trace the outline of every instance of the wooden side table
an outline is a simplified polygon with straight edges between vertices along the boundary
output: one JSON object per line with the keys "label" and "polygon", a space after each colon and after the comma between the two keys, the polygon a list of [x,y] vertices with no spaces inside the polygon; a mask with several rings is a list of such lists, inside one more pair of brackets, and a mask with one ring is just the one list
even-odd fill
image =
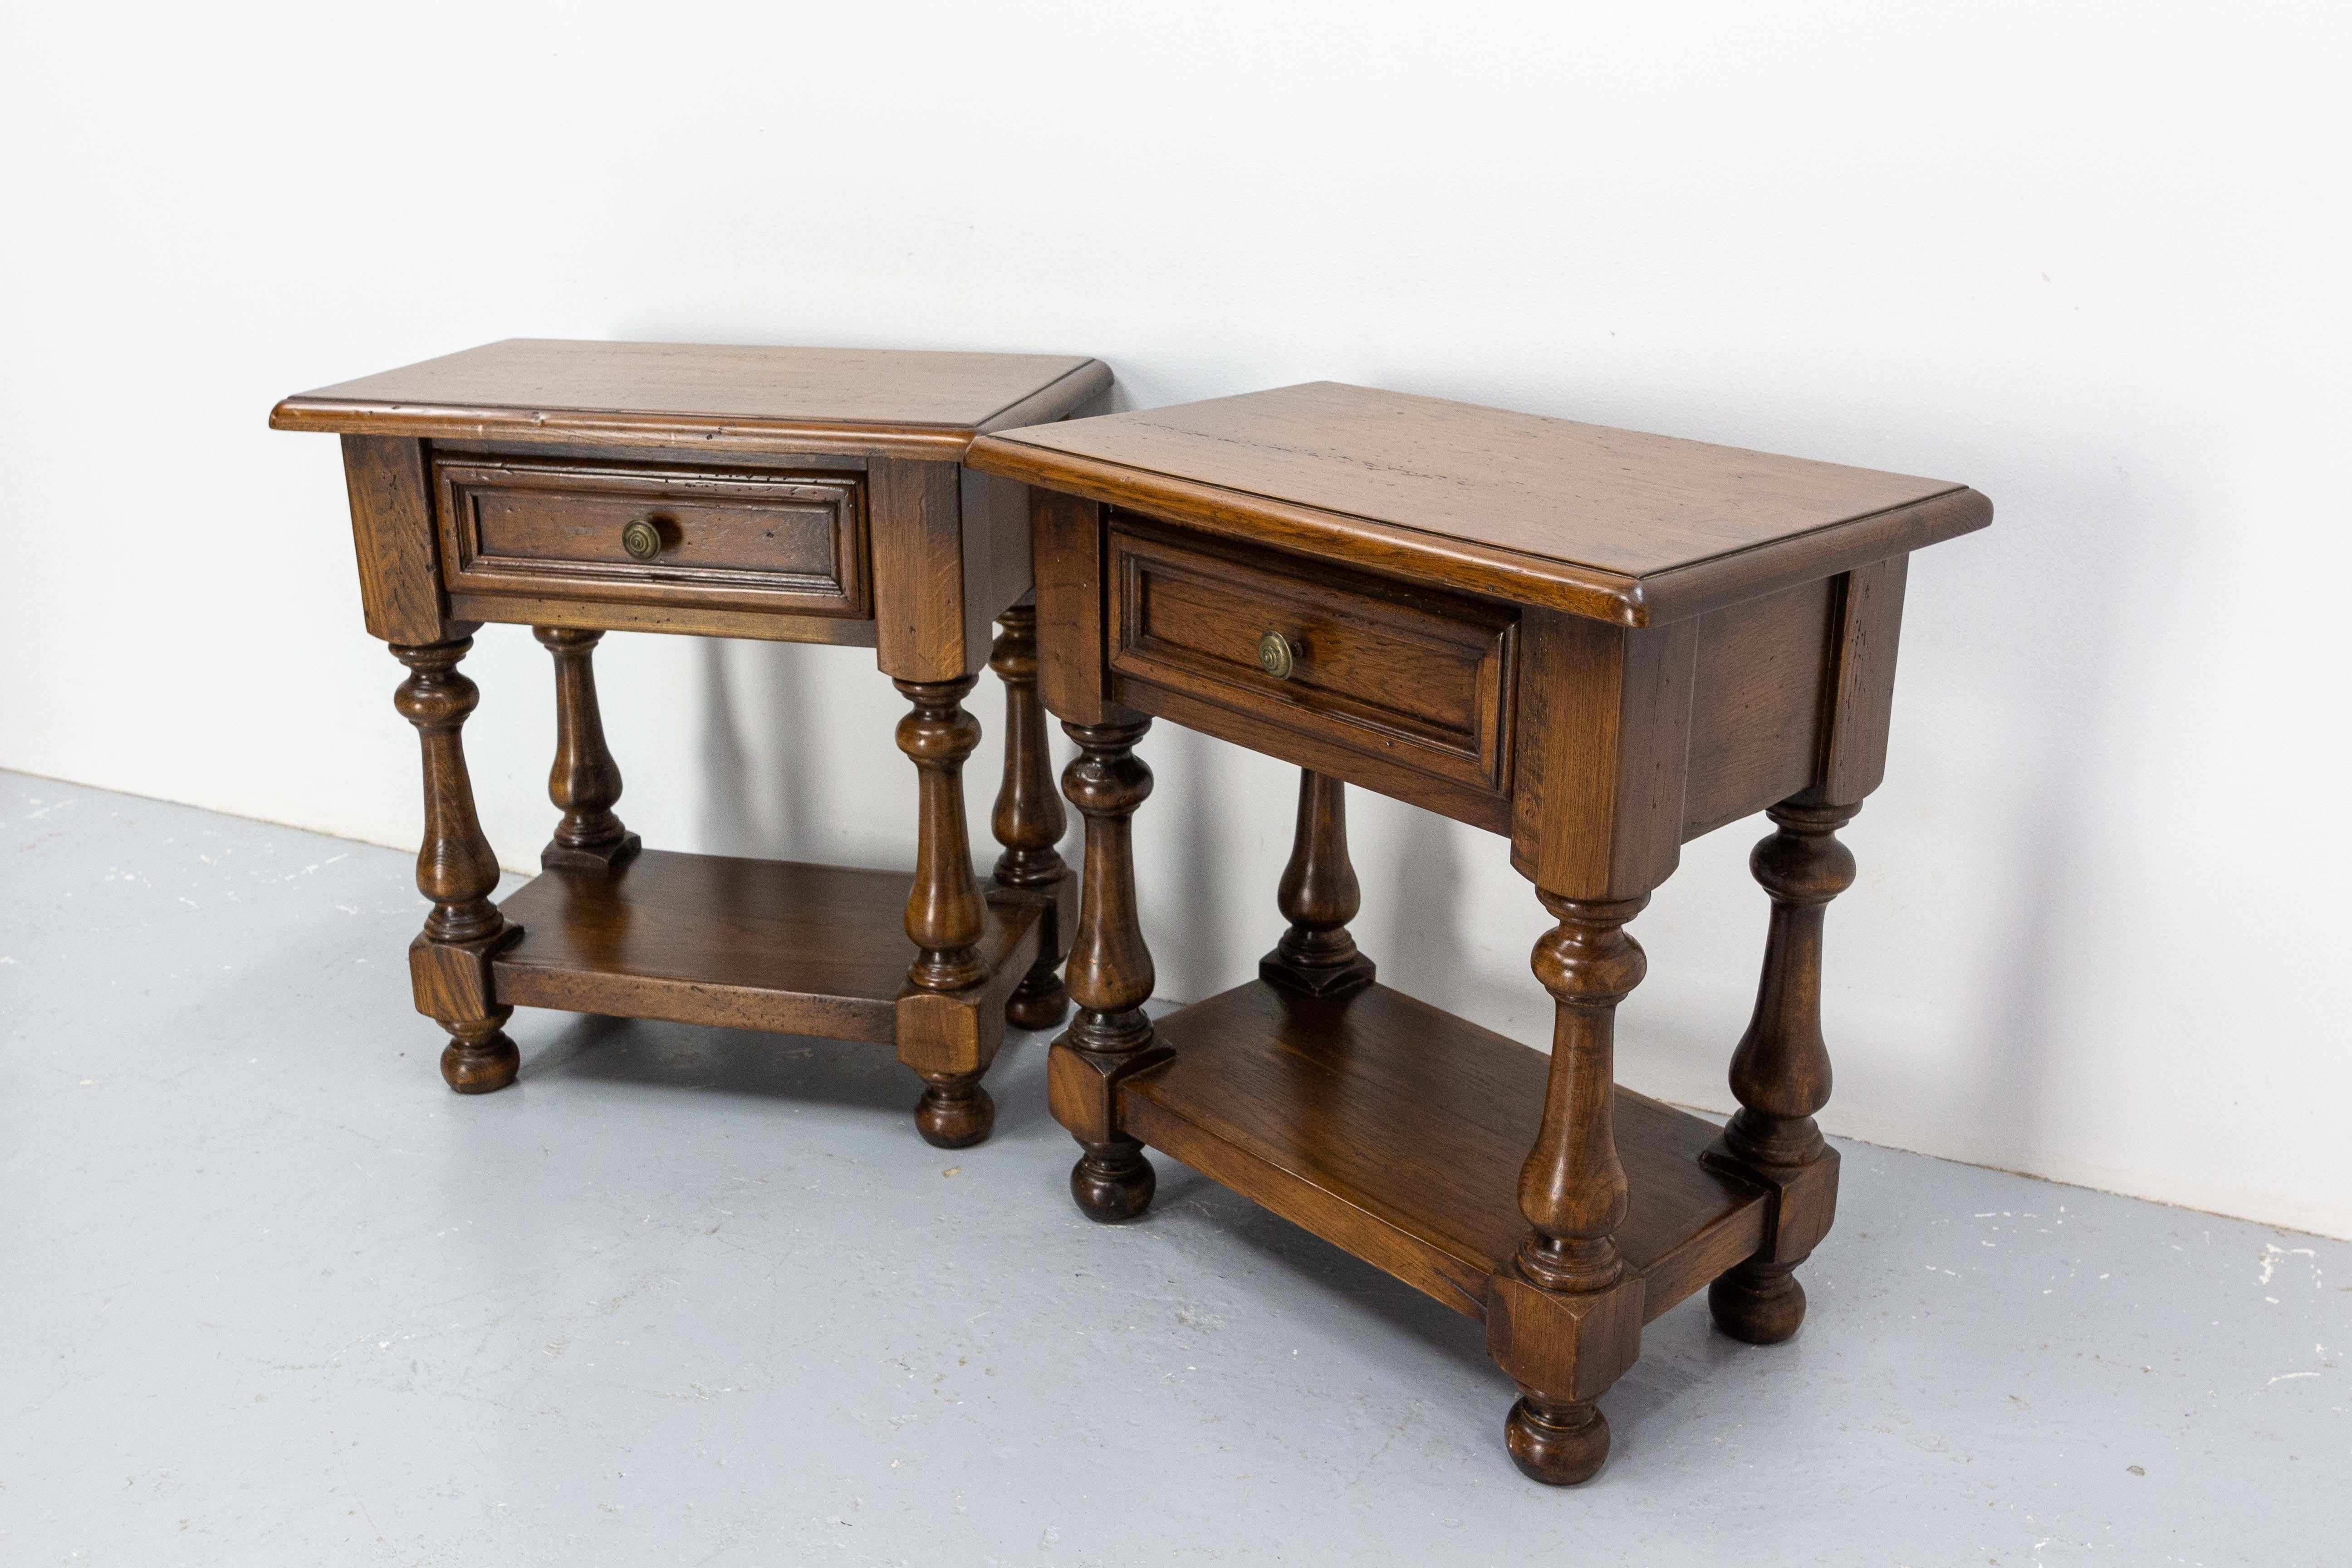
{"label": "wooden side table", "polygon": [[[1832,1224],[1838,1161],[1813,1122],[1831,1089],[1818,1013],[1823,908],[1855,875],[1836,833],[1881,779],[1908,552],[1988,524],[1990,504],[1969,488],[1325,383],[982,437],[966,461],[1033,490],[1044,699],[1081,749],[1063,786],[1086,820],[1083,896],[1066,978],[1078,1011],[1050,1055],[1051,1107],[1084,1150],[1071,1178],[1080,1208],[1106,1222],[1141,1214],[1154,1191],[1144,1146],[1157,1147],[1486,1325],[1489,1353],[1523,1392],[1505,1423],[1508,1452],[1534,1479],[1568,1485],[1599,1470],[1609,1436],[1596,1400],[1637,1358],[1643,1324],[1703,1287],[1725,1331],[1757,1343],[1794,1334],[1805,1306],[1794,1272]],[[1301,767],[1294,849],[1276,900],[1287,927],[1252,983],[1150,1021],[1153,968],[1137,918],[1129,825],[1152,780],[1132,748],[1159,715]],[[1533,971],[1557,1003],[1551,1058],[1381,985],[1346,929],[1360,902],[1346,844],[1344,780],[1500,834],[1557,925],[1535,945]],[[1613,1012],[1644,975],[1644,955],[1624,929],[1677,863],[1679,844],[1762,808],[1776,825],[1750,861],[1772,904],[1759,998],[1729,1072],[1740,1110],[1723,1131],[1612,1083]]]}
{"label": "wooden side table", "polygon": [[[410,952],[416,1005],[449,1032],[441,1071],[459,1092],[488,1092],[513,1081],[520,1058],[501,1026],[519,1005],[891,1043],[925,1082],[915,1122],[933,1144],[963,1147],[987,1136],[994,1109],[980,1080],[1001,1042],[1004,1019],[1045,1027],[1066,1007],[1055,970],[1074,901],[1037,701],[1028,530],[1022,489],[962,468],[960,458],[977,433],[1107,407],[1109,371],[1084,358],[511,340],[286,399],[271,414],[273,427],[341,434],[366,625],[411,671],[394,702],[422,736],[426,823],[416,882],[434,907]],[[870,647],[911,708],[896,738],[921,775],[915,876],[645,850],[614,813],[622,782],[603,734],[591,659],[608,628]],[[529,624],[554,658],[559,727],[549,791],[562,815],[536,880],[494,906],[499,865],[478,825],[459,735],[478,693],[457,668],[482,622]],[[993,827],[1004,848],[984,896],[973,871],[960,779],[981,728],[961,705],[986,662],[1006,683],[1009,734]]]}

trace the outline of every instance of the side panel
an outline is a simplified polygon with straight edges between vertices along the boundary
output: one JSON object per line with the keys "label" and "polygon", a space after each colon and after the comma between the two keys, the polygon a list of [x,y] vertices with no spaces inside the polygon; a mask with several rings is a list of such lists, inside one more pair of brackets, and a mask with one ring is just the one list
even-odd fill
{"label": "side panel", "polygon": [[1682,836],[1686,841],[1794,795],[1812,781],[1820,763],[1840,579],[1827,577],[1698,616],[1698,641],[1692,712],[1689,776]]}
{"label": "side panel", "polygon": [[341,441],[366,627],[371,634],[394,645],[429,645],[464,635],[471,626],[450,622],[440,583],[424,442],[402,437],[344,435]]}
{"label": "side panel", "polygon": [[1032,591],[1034,577],[1027,489],[1019,483],[963,468],[961,474],[967,653],[975,669],[986,663],[993,639],[992,620]]}
{"label": "side panel", "polygon": [[1581,900],[1640,897],[1662,883],[1678,864],[1689,751],[1697,625],[1693,619],[1651,628],[1624,628],[1555,611],[1529,609],[1524,617],[1512,853],[1513,866],[1546,891]]}
{"label": "side panel", "polygon": [[1890,723],[1898,642],[1909,559],[1903,554],[1849,573],[1835,624],[1835,670],[1831,689],[1828,728],[1815,795],[1822,804],[1858,804],[1882,783]]}
{"label": "side panel", "polygon": [[1028,490],[1037,616],[1040,696],[1048,710],[1065,721],[1086,725],[1127,721],[1141,716],[1108,699],[1105,640],[1107,577],[1105,509],[1097,502],[1032,486]]}
{"label": "side panel", "polygon": [[976,634],[968,632],[959,464],[877,458],[869,465],[877,663],[894,679],[937,682],[972,673],[985,664],[986,622]]}

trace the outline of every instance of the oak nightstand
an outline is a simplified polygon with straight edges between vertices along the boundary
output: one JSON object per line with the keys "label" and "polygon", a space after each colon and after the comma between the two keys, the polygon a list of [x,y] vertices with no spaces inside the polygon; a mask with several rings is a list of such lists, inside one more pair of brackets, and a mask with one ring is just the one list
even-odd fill
{"label": "oak nightstand", "polygon": [[[1522,1391],[1505,1425],[1509,1453],[1531,1478],[1570,1484],[1602,1465],[1609,1430],[1595,1401],[1637,1358],[1643,1324],[1703,1287],[1725,1331],[1760,1343],[1793,1335],[1805,1308],[1793,1271],[1831,1226],[1839,1162],[1813,1122],[1831,1085],[1818,1020],[1823,908],[1855,875],[1836,834],[1882,777],[1908,552],[1988,524],[1990,502],[1966,487],[1326,383],[982,437],[966,462],[1032,487],[1044,700],[1081,749],[1063,787],[1087,821],[1083,894],[1066,977],[1078,1011],[1050,1055],[1052,1110],[1082,1146],[1072,1191],[1095,1219],[1133,1217],[1150,1201],[1152,1145],[1485,1324],[1488,1352]],[[1129,823],[1152,781],[1132,749],[1158,715],[1300,766],[1295,847],[1276,900],[1287,927],[1251,983],[1151,1021],[1152,964],[1137,919]],[[1346,844],[1343,780],[1496,833],[1557,924],[1534,948],[1533,972],[1557,1003],[1550,1058],[1382,986],[1346,929],[1360,902]],[[1612,1084],[1613,1013],[1644,975],[1644,956],[1624,929],[1676,865],[1681,843],[1764,809],[1775,825],[1750,861],[1772,904],[1759,995],[1729,1073],[1740,1109],[1725,1130]]]}
{"label": "oak nightstand", "polygon": [[[1075,357],[510,340],[289,398],[272,412],[273,427],[341,434],[367,627],[411,670],[394,701],[422,736],[426,823],[416,882],[434,907],[410,952],[416,1005],[450,1033],[441,1068],[452,1089],[483,1093],[513,1081],[519,1054],[500,1027],[518,1005],[889,1043],[924,1080],[916,1124],[932,1143],[958,1148],[987,1136],[993,1107],[979,1080],[1001,1042],[1005,1019],[1044,1027],[1066,1004],[1055,971],[1075,890],[1055,847],[1063,828],[1036,703],[1028,525],[1022,489],[960,466],[976,434],[1107,407],[1110,374],[1099,362]],[[643,850],[614,812],[622,784],[602,731],[590,658],[609,628],[869,647],[908,702],[897,742],[921,773],[919,848],[911,889],[905,874]],[[478,695],[457,668],[482,622],[529,624],[554,658],[559,724],[550,795],[562,814],[537,879],[495,906],[498,864],[477,820],[459,732]],[[993,826],[1005,848],[984,896],[971,864],[960,779],[981,727],[960,705],[986,663],[1005,681],[1010,731]]]}

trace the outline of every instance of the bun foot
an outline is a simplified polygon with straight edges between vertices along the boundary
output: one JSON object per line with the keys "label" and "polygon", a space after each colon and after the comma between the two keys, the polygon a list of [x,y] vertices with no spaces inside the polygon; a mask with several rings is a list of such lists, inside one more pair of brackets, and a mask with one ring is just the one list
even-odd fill
{"label": "bun foot", "polygon": [[446,1085],[460,1094],[484,1094],[506,1088],[516,1079],[520,1063],[518,1047],[495,1022],[473,1027],[452,1028],[452,1037],[441,1056],[440,1068]]}
{"label": "bun foot", "polygon": [[1806,1294],[1792,1274],[1796,1264],[1771,1266],[1742,1265],[1717,1278],[1709,1287],[1708,1304],[1713,1321],[1723,1332],[1744,1342],[1761,1345],[1782,1342],[1794,1336],[1802,1323],[1807,1305]]}
{"label": "bun foot", "polygon": [[1610,1426],[1597,1405],[1588,1402],[1554,1405],[1522,1397],[1513,1405],[1506,1420],[1506,1444],[1512,1459],[1523,1474],[1538,1482],[1554,1486],[1576,1485],[1591,1479],[1604,1466],[1610,1445]]}
{"label": "bun foot", "polygon": [[1041,978],[1033,975],[1006,1001],[1006,1021],[1016,1027],[1034,1031],[1051,1029],[1061,1022],[1068,1011],[1069,996],[1059,974],[1048,969]]}
{"label": "bun foot", "polygon": [[1118,1223],[1143,1215],[1156,1192],[1156,1173],[1138,1143],[1086,1145],[1086,1152],[1071,1170],[1070,1184],[1073,1197],[1083,1213],[1097,1223]]}
{"label": "bun foot", "polygon": [[974,1079],[929,1079],[913,1114],[918,1131],[927,1142],[940,1149],[961,1149],[982,1142],[992,1132],[995,1110],[992,1096]]}

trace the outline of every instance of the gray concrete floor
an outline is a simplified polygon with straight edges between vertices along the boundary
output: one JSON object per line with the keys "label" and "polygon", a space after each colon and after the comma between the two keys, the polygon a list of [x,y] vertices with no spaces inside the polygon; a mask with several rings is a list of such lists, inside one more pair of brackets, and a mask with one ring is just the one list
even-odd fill
{"label": "gray concrete floor", "polygon": [[1044,1109],[1041,1041],[1013,1044],[992,1077],[1002,1119],[992,1144],[947,1156],[912,1135],[910,1078],[875,1047],[526,1012],[519,1086],[477,1100],[441,1089],[436,1030],[410,1011],[403,952],[420,914],[402,854],[20,775],[0,775],[0,1163],[6,1279],[0,1311],[0,1560],[11,1564],[1143,1563],[2340,1563],[2352,1558],[2352,1424],[2341,1352],[2352,1340],[2352,1246],[1849,1143],[1839,1228],[1808,1268],[1811,1321],[1794,1343],[1760,1351],[1714,1335],[1696,1300],[1651,1325],[1641,1363],[1608,1397],[1615,1456],[1594,1484],[1560,1493],[1521,1481],[1498,1443],[1509,1387],[1485,1358],[1477,1327],[1166,1160],[1150,1219],[1111,1230],[1078,1219],[1063,1185],[1073,1151]]}

